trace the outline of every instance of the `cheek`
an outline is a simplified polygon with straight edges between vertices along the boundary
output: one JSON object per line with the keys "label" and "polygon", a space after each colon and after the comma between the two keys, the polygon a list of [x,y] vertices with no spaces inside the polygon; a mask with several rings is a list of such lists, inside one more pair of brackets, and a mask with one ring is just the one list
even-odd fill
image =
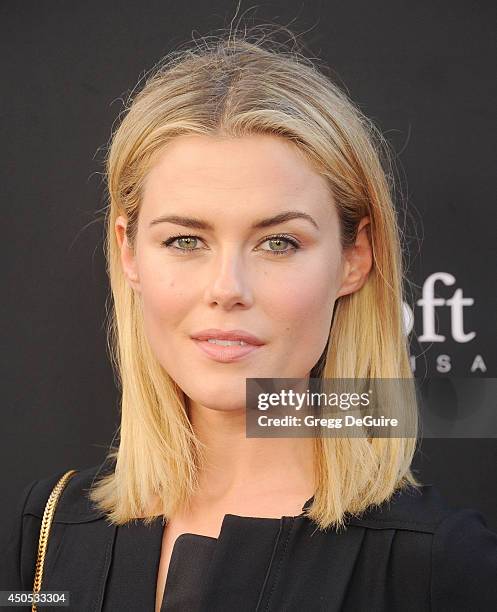
{"label": "cheek", "polygon": [[149,258],[150,259],[140,262],[139,271],[142,306],[146,325],[151,329],[159,325],[162,330],[168,327],[172,327],[180,321],[195,299],[195,288],[193,283],[185,282],[184,274],[179,266],[166,266]]}
{"label": "cheek", "polygon": [[292,339],[304,336],[309,340],[315,341],[325,333],[329,331],[335,299],[337,291],[336,270],[322,264],[323,259],[318,259],[315,265],[309,265],[293,271],[288,277],[278,279],[282,282],[268,284],[264,293],[268,313],[274,321],[279,321],[284,330],[284,335]]}
{"label": "cheek", "polygon": [[142,266],[140,271],[141,305],[143,316],[144,331],[154,355],[163,368],[177,381],[181,381],[185,368],[182,360],[183,354],[184,340],[178,332],[182,330],[183,324],[197,299],[194,294],[195,290],[191,283],[185,281],[184,274],[180,274],[180,266],[175,266],[154,265],[149,262],[147,266]]}
{"label": "cheek", "polygon": [[276,283],[267,293],[265,303],[265,312],[272,325],[272,334],[278,350],[274,352],[278,360],[277,374],[271,374],[282,377],[299,378],[307,376],[322,354],[328,341],[336,292],[335,279],[328,268],[325,270],[317,266],[302,273],[292,275],[291,281],[280,287],[276,296]]}

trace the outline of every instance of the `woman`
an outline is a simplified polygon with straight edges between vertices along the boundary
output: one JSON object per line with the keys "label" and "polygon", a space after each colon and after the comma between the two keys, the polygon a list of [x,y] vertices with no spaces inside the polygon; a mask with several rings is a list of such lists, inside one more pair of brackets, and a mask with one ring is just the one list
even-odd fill
{"label": "woman", "polygon": [[[108,465],[81,470],[69,480],[57,506],[45,562],[42,590],[69,590],[71,610],[489,610],[497,607],[497,535],[488,530],[480,513],[450,508],[432,487],[420,484],[410,470],[417,436],[394,438],[307,437],[251,438],[246,436],[246,378],[412,378],[402,320],[402,254],[389,181],[381,162],[382,137],[342,91],[299,52],[245,37],[228,35],[167,56],[132,101],[112,139],[106,167],[110,200],[107,219],[107,258],[114,303],[110,331],[114,359],[122,387],[122,414],[118,447],[110,452]],[[31,589],[41,520],[47,498],[63,472],[31,484],[25,489],[8,546],[2,589]]]}

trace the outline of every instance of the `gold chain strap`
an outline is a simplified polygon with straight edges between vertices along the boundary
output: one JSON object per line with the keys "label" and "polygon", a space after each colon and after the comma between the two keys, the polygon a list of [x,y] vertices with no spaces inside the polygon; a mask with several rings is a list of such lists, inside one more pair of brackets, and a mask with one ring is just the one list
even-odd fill
{"label": "gold chain strap", "polygon": [[[51,526],[57,503],[63,490],[70,478],[76,474],[76,470],[69,470],[61,477],[53,489],[46,504],[41,524],[39,539],[38,552],[35,571],[33,590],[33,594],[40,592],[43,575],[43,568]],[[37,606],[35,602],[32,605],[32,612],[37,612]]]}

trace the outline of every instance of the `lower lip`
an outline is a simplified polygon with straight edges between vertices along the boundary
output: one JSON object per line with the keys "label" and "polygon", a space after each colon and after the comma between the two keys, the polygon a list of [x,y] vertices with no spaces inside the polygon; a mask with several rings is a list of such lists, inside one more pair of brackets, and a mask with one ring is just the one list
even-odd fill
{"label": "lower lip", "polygon": [[204,340],[198,340],[194,339],[194,341],[200,349],[204,351],[208,356],[216,361],[226,363],[236,361],[242,358],[260,348],[263,345],[255,345],[247,344],[243,346],[239,345],[224,346],[215,344]]}

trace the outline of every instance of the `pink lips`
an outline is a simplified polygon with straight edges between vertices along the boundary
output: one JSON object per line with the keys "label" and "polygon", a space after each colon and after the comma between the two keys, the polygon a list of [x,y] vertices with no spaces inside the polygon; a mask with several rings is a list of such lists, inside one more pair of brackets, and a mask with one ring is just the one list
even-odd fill
{"label": "pink lips", "polygon": [[[238,360],[255,351],[265,343],[255,336],[243,330],[235,330],[225,331],[217,329],[206,329],[191,336],[200,349],[211,358],[217,361],[226,363]],[[229,340],[233,341],[240,340],[247,344],[243,345],[224,346],[209,342],[209,338],[221,340]]]}

